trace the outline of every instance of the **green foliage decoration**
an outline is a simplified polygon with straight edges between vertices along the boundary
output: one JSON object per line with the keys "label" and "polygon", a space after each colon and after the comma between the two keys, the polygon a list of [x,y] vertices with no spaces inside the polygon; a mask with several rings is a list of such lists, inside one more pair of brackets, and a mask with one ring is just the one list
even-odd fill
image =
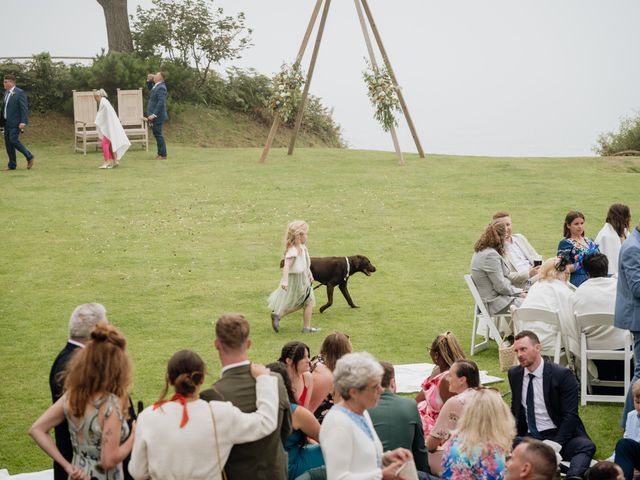
{"label": "green foliage decoration", "polygon": [[273,112],[278,114],[285,125],[292,125],[298,110],[301,98],[301,92],[302,88],[305,83],[305,78],[299,62],[297,62],[292,65],[283,64],[280,72],[275,75],[272,80],[272,94],[268,101],[268,106]]}
{"label": "green foliage decoration", "polygon": [[396,115],[400,110],[400,105],[396,89],[386,68],[375,68],[367,61],[368,69],[363,72],[363,78],[367,86],[369,99],[375,108],[374,118],[380,123],[384,131],[389,131],[392,126],[398,126],[397,116]]}

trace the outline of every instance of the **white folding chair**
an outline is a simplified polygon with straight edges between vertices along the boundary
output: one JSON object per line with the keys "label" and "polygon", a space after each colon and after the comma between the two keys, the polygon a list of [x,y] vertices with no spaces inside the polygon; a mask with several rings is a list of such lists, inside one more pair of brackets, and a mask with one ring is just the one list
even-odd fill
{"label": "white folding chair", "polygon": [[[496,324],[496,321],[504,320],[510,323],[510,314],[491,316],[483,302],[471,275],[467,274],[464,278],[475,302],[474,311],[470,354],[473,356],[476,353],[488,348],[489,339],[493,338],[497,343],[502,339],[500,332]],[[477,330],[484,332],[479,334],[486,338],[481,343],[476,343]]]}
{"label": "white folding chair", "polygon": [[555,363],[559,363],[562,356],[566,356],[567,363],[570,363],[570,356],[565,337],[562,332],[558,310],[552,311],[534,308],[525,308],[521,307],[512,309],[512,320],[516,331],[529,330],[533,330],[527,327],[526,323],[533,322],[541,322],[551,325],[556,335],[553,347],[551,349],[545,348],[541,349],[541,354],[547,356],[553,356]]}
{"label": "white folding chair", "polygon": [[[597,402],[617,402],[624,403],[631,379],[631,362],[633,355],[633,342],[630,331],[624,330],[624,348],[621,350],[589,349],[588,334],[585,330],[589,327],[605,326],[612,327],[614,322],[614,315],[610,313],[596,313],[579,315],[574,313],[580,334],[581,348],[581,366],[580,370],[581,396],[581,404],[586,405],[588,401]],[[608,380],[589,381],[587,370],[587,362],[594,359],[601,360],[622,360],[624,364],[624,381]],[[589,393],[591,388],[597,384],[598,386],[613,387],[624,387],[623,395],[597,395]]]}

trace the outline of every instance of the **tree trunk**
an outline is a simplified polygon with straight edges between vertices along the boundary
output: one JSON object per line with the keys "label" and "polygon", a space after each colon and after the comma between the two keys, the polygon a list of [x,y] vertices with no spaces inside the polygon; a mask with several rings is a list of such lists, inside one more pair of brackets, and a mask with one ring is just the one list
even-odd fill
{"label": "tree trunk", "polygon": [[108,48],[109,52],[133,52],[133,45],[129,23],[129,19],[127,7],[127,0],[97,0],[104,10],[107,31],[108,43]]}

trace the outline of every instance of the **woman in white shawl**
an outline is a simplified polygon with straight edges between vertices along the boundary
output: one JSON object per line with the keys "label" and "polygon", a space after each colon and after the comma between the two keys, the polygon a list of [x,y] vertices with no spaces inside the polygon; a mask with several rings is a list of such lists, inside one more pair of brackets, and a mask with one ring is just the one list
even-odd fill
{"label": "woman in white shawl", "polygon": [[[521,307],[541,309],[551,311],[558,311],[562,332],[568,340],[569,348],[574,355],[579,356],[579,337],[572,309],[572,291],[568,283],[569,274],[560,258],[555,257],[545,261],[541,266],[538,281],[531,286],[525,299],[522,303]],[[520,329],[534,331],[538,336],[543,349],[553,348],[556,336],[552,326],[546,323],[533,321],[519,326]]]}
{"label": "woman in white shawl", "polygon": [[627,205],[617,203],[610,206],[607,215],[605,224],[596,237],[595,241],[599,246],[599,250],[607,256],[608,262],[608,274],[611,275],[617,274],[619,252],[622,244],[628,236],[631,218],[630,209]]}
{"label": "woman in white shawl", "polygon": [[130,143],[115,111],[110,103],[107,99],[107,92],[103,89],[98,90],[94,90],[94,97],[99,106],[95,121],[99,138],[102,140],[102,147],[104,156],[104,160],[102,164],[99,168],[104,169],[113,168],[118,166],[120,161],[131,144]]}

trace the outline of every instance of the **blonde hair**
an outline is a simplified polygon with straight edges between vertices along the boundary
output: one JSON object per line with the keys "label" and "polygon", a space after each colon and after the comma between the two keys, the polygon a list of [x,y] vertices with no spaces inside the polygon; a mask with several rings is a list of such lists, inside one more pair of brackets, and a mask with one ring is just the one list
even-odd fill
{"label": "blonde hair", "polygon": [[295,245],[297,248],[296,241],[303,233],[308,232],[309,226],[305,221],[301,220],[294,220],[288,224],[287,229],[285,236],[284,243],[284,254],[286,255],[287,250]]}
{"label": "blonde hair", "polygon": [[559,271],[555,268],[561,259],[558,257],[554,257],[547,260],[541,265],[539,273],[539,281],[564,280],[566,281],[566,270]]}
{"label": "blonde hair", "polygon": [[465,359],[465,355],[455,335],[450,330],[437,336],[433,341],[431,347],[431,351],[436,351],[449,367],[457,361]]}
{"label": "blonde hair", "polygon": [[93,90],[94,97],[95,96],[100,96],[98,97],[108,98],[108,94],[107,93],[104,89],[100,88],[102,89]]}
{"label": "blonde hair", "polygon": [[458,424],[458,428],[455,434],[461,441],[460,451],[472,456],[474,447],[481,447],[481,454],[486,454],[490,448],[495,447],[502,449],[505,453],[511,450],[512,442],[516,433],[513,415],[498,391],[488,388],[480,387],[466,408]]}

